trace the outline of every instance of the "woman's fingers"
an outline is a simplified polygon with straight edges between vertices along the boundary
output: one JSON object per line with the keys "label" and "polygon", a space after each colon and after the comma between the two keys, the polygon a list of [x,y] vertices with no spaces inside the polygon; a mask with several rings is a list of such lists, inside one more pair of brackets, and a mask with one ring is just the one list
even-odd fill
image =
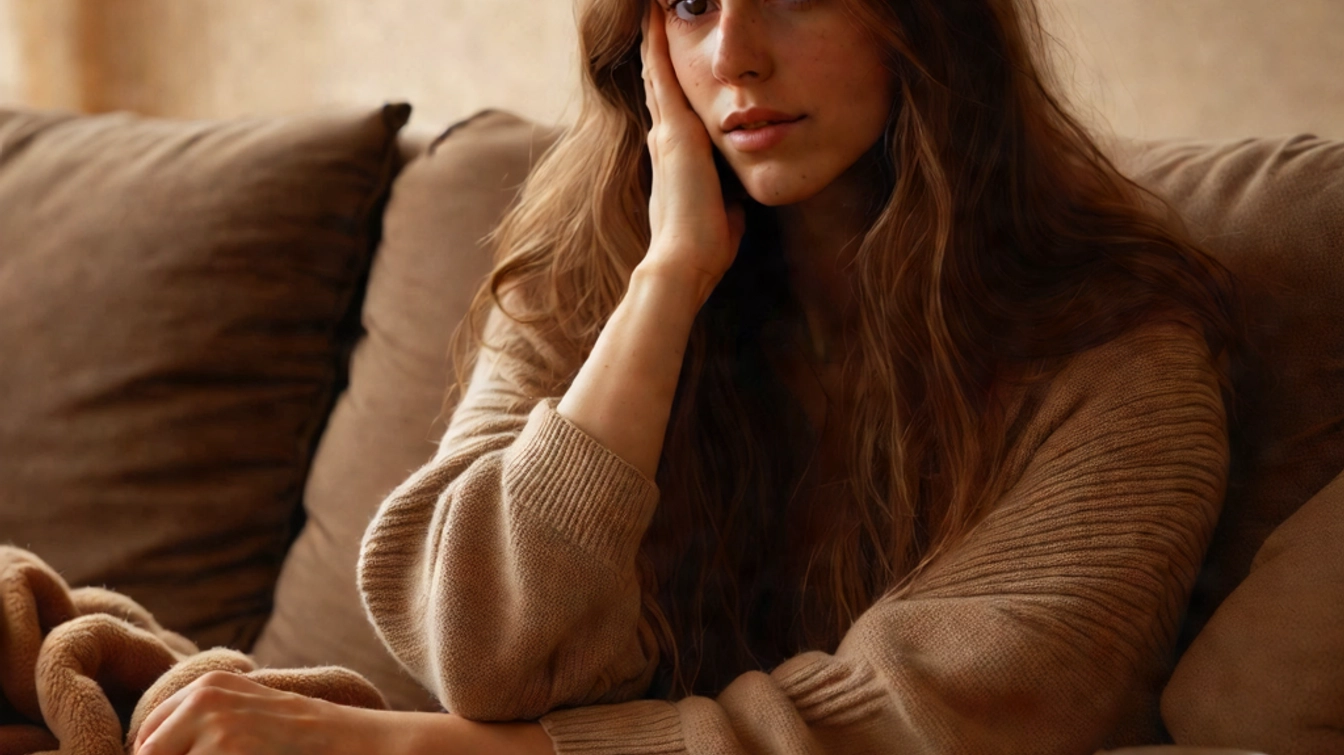
{"label": "woman's fingers", "polygon": [[185,755],[191,751],[198,738],[204,708],[212,701],[201,699],[220,694],[231,694],[218,688],[203,688],[194,691],[185,696],[156,727],[153,733],[144,738],[133,751],[133,755]]}
{"label": "woman's fingers", "polygon": [[709,131],[694,110],[677,76],[668,41],[666,11],[659,0],[648,0],[641,44],[646,103],[652,119],[647,141],[653,175],[649,200],[650,248],[642,263],[692,277],[700,288],[705,281],[712,289],[735,257],[741,223],[726,213]]}
{"label": "woman's fingers", "polygon": [[141,725],[132,752],[138,752],[145,741],[150,738],[182,703],[195,687],[196,681],[179,690],[161,703],[154,709]]}
{"label": "woman's fingers", "polygon": [[[142,724],[137,736],[133,751],[138,753],[143,745],[181,710],[188,701],[195,701],[191,707],[197,707],[203,702],[210,702],[201,698],[217,693],[202,690],[228,690],[243,691],[252,683],[239,675],[221,671],[215,671],[206,674],[179,690],[155,708]],[[162,746],[157,740],[153,752],[158,754]],[[176,721],[171,728],[181,729]]]}
{"label": "woman's fingers", "polygon": [[644,84],[646,106],[650,113],[653,126],[657,127],[661,122],[659,105],[654,82],[654,71],[657,65],[651,44],[651,36],[653,27],[657,26],[661,32],[662,19],[661,14],[661,8],[657,6],[657,0],[649,0],[643,20],[641,43],[642,76]]}
{"label": "woman's fingers", "polygon": [[647,90],[652,89],[651,107],[656,109],[655,124],[669,117],[688,117],[695,118],[698,126],[698,118],[694,114],[677,78],[672,64],[667,41],[665,16],[666,12],[658,0],[650,0],[647,24],[644,37],[643,58]]}

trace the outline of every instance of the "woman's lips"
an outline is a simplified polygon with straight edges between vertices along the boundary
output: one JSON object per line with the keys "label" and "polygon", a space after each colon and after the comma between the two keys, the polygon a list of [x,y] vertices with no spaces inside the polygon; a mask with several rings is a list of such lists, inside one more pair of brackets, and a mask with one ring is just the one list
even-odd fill
{"label": "woman's lips", "polygon": [[802,116],[790,121],[770,122],[762,124],[748,124],[725,133],[725,139],[732,148],[740,152],[758,152],[768,150],[780,144],[798,125],[805,118]]}

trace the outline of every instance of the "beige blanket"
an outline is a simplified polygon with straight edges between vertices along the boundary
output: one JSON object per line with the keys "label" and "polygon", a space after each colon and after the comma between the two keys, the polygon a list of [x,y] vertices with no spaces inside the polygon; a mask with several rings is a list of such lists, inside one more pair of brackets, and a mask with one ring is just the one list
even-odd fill
{"label": "beige blanket", "polygon": [[352,706],[383,709],[387,706],[378,691],[357,673],[336,667],[295,670],[258,669],[248,656],[222,647],[202,652],[184,637],[162,628],[146,610],[125,596],[99,588],[71,589],[53,569],[29,552],[0,545],[0,755],[59,753],[63,755],[124,755],[141,724],[155,706],[203,674],[216,669],[238,673],[266,686]]}

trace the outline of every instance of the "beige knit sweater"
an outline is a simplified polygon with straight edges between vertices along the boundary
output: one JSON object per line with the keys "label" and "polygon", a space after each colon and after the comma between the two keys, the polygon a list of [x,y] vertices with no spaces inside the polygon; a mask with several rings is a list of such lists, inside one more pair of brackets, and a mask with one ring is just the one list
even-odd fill
{"label": "beige knit sweater", "polygon": [[1151,324],[1073,358],[1050,384],[1033,420],[1011,443],[1011,485],[988,517],[952,555],[940,561],[902,598],[884,598],[855,621],[838,648],[802,653],[774,669],[742,674],[714,699],[641,700],[659,658],[642,609],[634,559],[660,494],[655,484],[557,414],[554,406],[578,358],[495,313],[487,331],[505,350],[481,360],[435,458],[390,495],[367,531],[360,564],[360,582],[369,615],[389,648],[453,712],[478,720],[540,719],[561,753],[1085,753],[1153,721],[1178,623],[1218,515],[1228,466],[1225,414],[1208,349],[1194,331],[1180,324]]}

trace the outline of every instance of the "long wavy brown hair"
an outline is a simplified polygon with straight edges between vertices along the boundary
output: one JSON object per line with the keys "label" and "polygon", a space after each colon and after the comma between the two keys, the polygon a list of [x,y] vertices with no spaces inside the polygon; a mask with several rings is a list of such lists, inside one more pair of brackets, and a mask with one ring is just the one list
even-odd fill
{"label": "long wavy brown hair", "polygon": [[[767,667],[805,648],[832,650],[851,622],[880,596],[900,589],[973,527],[999,496],[1009,433],[1004,387],[1024,374],[1047,378],[1061,361],[1155,317],[1178,317],[1200,328],[1216,357],[1234,349],[1240,329],[1232,282],[1223,268],[1189,242],[1150,195],[1122,175],[1052,91],[1049,42],[1033,0],[823,0],[843,3],[884,50],[897,93],[887,133],[870,155],[878,167],[870,221],[852,265],[859,324],[843,368],[849,404],[864,407],[842,432],[844,481],[822,497],[798,495],[803,472],[817,450],[817,435],[774,369],[779,353],[794,348],[783,325],[797,316],[771,210],[748,202],[748,230],[736,262],[702,309],[691,337],[658,474],[663,497],[640,554],[647,610],[663,655],[653,695],[713,692],[742,670]],[[488,310],[508,300],[508,316],[549,330],[585,355],[624,293],[628,276],[650,243],[648,210],[651,176],[638,34],[646,0],[579,0],[584,101],[576,123],[533,172],[518,203],[496,232],[497,264],[456,344],[461,385]],[[788,530],[800,504],[820,512],[807,533]]]}

